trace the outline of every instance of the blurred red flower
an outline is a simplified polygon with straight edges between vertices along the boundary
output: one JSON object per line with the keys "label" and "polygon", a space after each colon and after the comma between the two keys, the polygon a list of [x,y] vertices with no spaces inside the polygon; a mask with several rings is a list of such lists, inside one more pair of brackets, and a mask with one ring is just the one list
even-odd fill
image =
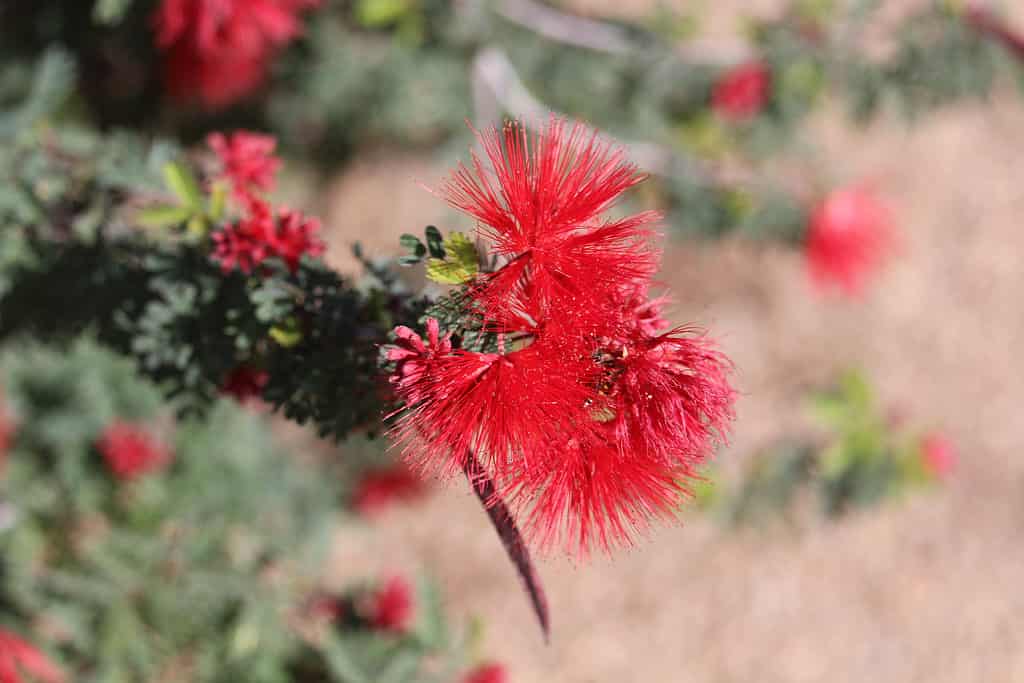
{"label": "blurred red flower", "polygon": [[471,671],[462,679],[462,683],[508,683],[508,677],[507,670],[500,664],[494,663],[490,663],[479,666]]}
{"label": "blurred red flower", "polygon": [[403,577],[395,576],[390,578],[374,592],[370,599],[369,618],[371,625],[376,629],[395,632],[405,632],[411,627],[415,614],[414,592],[412,587]]}
{"label": "blurred red flower", "polygon": [[97,442],[97,447],[105,459],[110,470],[117,478],[123,481],[132,480],[166,466],[172,458],[172,453],[142,427],[125,421],[115,421],[105,429]]}
{"label": "blurred red flower", "polygon": [[260,202],[254,202],[255,206],[249,215],[211,234],[213,245],[213,257],[220,265],[223,272],[228,273],[236,268],[246,274],[250,274],[256,266],[273,255],[271,238],[274,228],[269,206]]}
{"label": "blurred red flower", "polygon": [[870,191],[862,188],[835,190],[819,204],[810,216],[805,251],[809,272],[815,285],[824,291],[834,286],[850,297],[861,293],[869,277],[879,268],[894,246],[895,238],[889,211]]}
{"label": "blurred red flower", "polygon": [[479,220],[478,235],[491,244],[504,266],[471,282],[464,314],[497,334],[496,353],[460,349],[434,319],[427,322],[427,342],[409,328],[396,328],[397,343],[386,355],[397,364],[391,378],[403,406],[393,432],[409,463],[447,476],[465,470],[472,456],[494,482],[498,496],[527,521],[531,539],[546,548],[563,539],[570,552],[587,553],[590,547],[626,544],[654,518],[670,518],[687,494],[687,478],[725,436],[733,415],[734,392],[728,381],[730,365],[707,338],[683,328],[663,333],[662,298],[650,300],[646,294],[659,257],[648,241],[657,214],[645,213],[610,220],[601,214],[642,178],[619,151],[578,126],[554,119],[540,132],[527,134],[518,123],[479,136],[494,173],[474,156],[472,169],[460,165],[444,190],[449,202]]}
{"label": "blurred red flower", "polygon": [[248,365],[241,365],[232,370],[225,378],[221,387],[221,393],[232,397],[242,404],[261,397],[263,391],[269,379],[269,375],[266,371],[258,369]]}
{"label": "blurred red flower", "polygon": [[729,69],[720,78],[713,88],[711,106],[717,115],[730,120],[745,120],[756,116],[764,107],[769,97],[771,84],[771,73],[767,65],[758,61],[753,61]]}
{"label": "blurred red flower", "polygon": [[323,253],[325,245],[317,235],[320,229],[319,221],[289,209],[281,209],[275,217],[273,207],[259,199],[250,196],[247,202],[249,214],[232,224],[214,232],[211,237],[214,245],[213,258],[220,263],[222,270],[226,273],[237,268],[247,274],[268,258],[280,257],[292,272],[296,271],[303,255],[317,256]]}
{"label": "blurred red flower", "polygon": [[277,140],[271,136],[242,131],[238,131],[228,135],[219,132],[211,133],[207,139],[208,146],[217,154],[222,166],[222,174],[231,184],[235,196],[240,198],[248,196],[253,190],[268,191],[273,189],[276,174],[282,162],[274,155]]}
{"label": "blurred red flower", "polygon": [[395,466],[388,469],[383,469],[365,473],[358,483],[353,496],[353,507],[361,514],[369,517],[380,513],[396,503],[410,501],[423,495],[426,490],[423,480],[404,466]]}
{"label": "blurred red flower", "polygon": [[66,679],[64,673],[40,651],[11,632],[0,629],[0,683],[28,683],[34,681],[41,683],[63,683]]}
{"label": "blurred red flower", "polygon": [[14,441],[17,429],[17,426],[11,414],[3,397],[2,393],[0,393],[0,473],[2,473],[2,468],[8,452]]}
{"label": "blurred red flower", "polygon": [[927,471],[933,476],[939,479],[947,479],[957,467],[958,458],[954,444],[944,435],[936,431],[925,436],[922,440],[920,448],[922,463]]}
{"label": "blurred red flower", "polygon": [[319,5],[319,0],[163,0],[154,15],[157,47],[164,52],[165,83],[170,95],[180,100],[198,99],[207,107],[213,109],[223,108],[250,94],[265,81],[272,58],[281,47],[300,34],[302,29],[298,16],[301,11]]}
{"label": "blurred red flower", "polygon": [[319,219],[308,217],[297,211],[284,208],[279,211],[275,227],[271,234],[270,242],[272,253],[283,260],[292,272],[296,271],[303,255],[318,256],[324,252],[326,244],[317,236],[321,228]]}

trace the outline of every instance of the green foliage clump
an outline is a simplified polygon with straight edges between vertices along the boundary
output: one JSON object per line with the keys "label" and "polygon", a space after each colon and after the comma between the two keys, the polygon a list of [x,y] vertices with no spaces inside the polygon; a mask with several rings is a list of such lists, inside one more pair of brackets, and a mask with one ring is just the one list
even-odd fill
{"label": "green foliage clump", "polygon": [[[0,359],[7,408],[17,432],[0,474],[0,627],[31,635],[78,681],[337,681],[447,682],[463,664],[464,638],[448,624],[434,589],[424,581],[414,596],[417,619],[407,632],[388,634],[347,618],[328,625],[327,634],[312,635],[311,601],[322,592],[323,568],[338,513],[333,482],[316,463],[301,464],[278,450],[259,416],[223,400],[202,420],[189,420],[175,426],[160,413],[161,397],[157,387],[136,377],[130,362],[82,339],[66,349],[10,347]],[[168,444],[174,456],[162,469],[125,482],[112,473],[96,444],[106,427],[119,419],[141,425]],[[301,676],[317,670],[319,678]]]}
{"label": "green foliage clump", "polygon": [[891,423],[879,410],[872,388],[860,373],[850,372],[842,377],[834,389],[814,396],[811,403],[812,412],[829,436],[825,440],[795,439],[776,445],[753,457],[738,483],[716,482],[714,490],[705,491],[700,502],[734,524],[762,523],[781,514],[793,518],[798,501],[816,498],[822,514],[834,519],[859,508],[870,507],[902,494],[911,488],[934,481],[945,474],[928,463],[925,440],[921,436]]}

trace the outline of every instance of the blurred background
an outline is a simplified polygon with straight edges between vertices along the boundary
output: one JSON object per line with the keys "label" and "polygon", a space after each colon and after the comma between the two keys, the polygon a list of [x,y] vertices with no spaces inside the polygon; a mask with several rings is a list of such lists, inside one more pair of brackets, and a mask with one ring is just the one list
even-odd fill
{"label": "blurred background", "polygon": [[[726,2],[564,0],[548,6],[528,1],[368,0],[288,4],[296,22],[237,96],[185,46],[155,3],[127,0],[26,4],[0,1],[0,54],[5,56],[0,132],[39,130],[32,109],[48,97],[46,77],[75,84],[49,125],[79,125],[96,135],[167,139],[194,150],[210,130],[254,129],[275,135],[284,165],[274,197],[322,219],[326,264],[352,278],[403,253],[398,238],[432,225],[469,232],[473,224],[430,193],[474,144],[464,122],[485,126],[509,116],[542,121],[547,110],[582,117],[621,142],[652,178],[629,197],[628,205],[665,211],[661,283],[672,293],[671,320],[707,328],[733,362],[739,395],[734,430],[674,526],[658,528],[629,551],[583,560],[557,556],[537,559],[551,605],[553,635],[546,645],[502,546],[472,492],[463,482],[381,485],[380,504],[359,480],[394,460],[385,440],[352,436],[335,445],[255,404],[240,410],[269,424],[275,449],[338,468],[328,546],[318,564],[325,586],[352,586],[373,577],[429,575],[452,622],[468,625],[469,663],[498,660],[508,681],[587,683],[634,681],[1024,681],[1023,498],[1024,398],[1024,313],[1021,308],[1024,192],[1019,172],[1024,143],[1024,6],[951,0],[777,0]],[[0,599],[0,628],[27,627],[57,661],[74,668],[76,651],[17,605],[7,614]],[[4,391],[23,425],[33,392],[14,388],[27,361],[8,348]],[[121,680],[217,680],[189,668],[179,679],[126,674]],[[400,274],[413,289],[424,287],[423,273],[411,267]],[[8,196],[4,229],[18,221]],[[26,168],[8,158],[8,180]]]}

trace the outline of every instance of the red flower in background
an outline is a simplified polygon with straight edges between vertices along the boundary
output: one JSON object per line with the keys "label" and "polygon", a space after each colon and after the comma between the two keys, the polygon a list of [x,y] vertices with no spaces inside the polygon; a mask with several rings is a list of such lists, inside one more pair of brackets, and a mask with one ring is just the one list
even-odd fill
{"label": "red flower in background", "polygon": [[479,136],[493,169],[493,174],[474,156],[472,170],[461,165],[444,190],[449,202],[479,220],[479,235],[490,241],[505,264],[496,272],[483,274],[469,287],[465,314],[497,333],[497,352],[462,350],[430,320],[426,343],[409,328],[396,328],[397,343],[386,355],[397,364],[391,379],[403,406],[393,433],[409,463],[444,475],[463,471],[474,457],[494,483],[497,495],[527,521],[532,540],[546,547],[562,538],[570,552],[587,553],[594,544],[605,549],[627,542],[656,518],[670,518],[687,494],[687,478],[725,436],[733,415],[734,392],[728,382],[729,363],[708,340],[681,329],[662,334],[661,299],[648,300],[647,293],[659,257],[648,241],[656,214],[646,213],[613,220],[600,215],[627,189],[642,179],[623,154],[582,129],[555,119],[539,133],[527,134],[518,123]]}
{"label": "red flower in background", "polygon": [[771,83],[771,73],[768,66],[758,60],[737,66],[725,72],[715,85],[712,94],[712,108],[719,116],[731,120],[747,120],[757,115],[763,108],[769,98]]}
{"label": "red flower in background", "polygon": [[221,392],[225,395],[232,397],[242,404],[261,397],[269,379],[269,374],[265,371],[246,365],[242,365],[232,370],[225,379],[221,387]]}
{"label": "red flower in background", "polygon": [[63,672],[40,651],[11,632],[0,629],[0,683],[28,683],[32,681],[40,683],[63,683],[66,679]]}
{"label": "red flower in background", "polygon": [[210,109],[222,108],[248,95],[260,86],[266,78],[271,61],[281,47],[301,33],[302,27],[298,16],[303,10],[317,6],[320,0],[163,0],[154,16],[157,47],[164,52],[165,81],[169,94],[180,100],[198,99]]}
{"label": "red flower in background", "polygon": [[504,666],[496,663],[489,663],[478,667],[466,674],[460,683],[508,683],[508,675]]}
{"label": "red flower in background", "polygon": [[3,398],[2,394],[0,394],[0,474],[7,454],[14,441],[17,429],[17,425],[11,415]]}
{"label": "red flower in background", "polygon": [[211,237],[214,245],[213,257],[221,266],[224,273],[237,269],[248,275],[266,259],[273,255],[271,239],[274,229],[273,223],[274,219],[269,206],[263,203],[256,203],[250,215],[228,226],[212,233]]}
{"label": "red flower in background", "polygon": [[402,577],[396,576],[389,579],[371,596],[369,608],[369,619],[372,626],[377,629],[395,632],[405,632],[411,627],[415,614],[414,594],[411,585]]}
{"label": "red flower in background", "polygon": [[930,474],[939,479],[947,479],[956,468],[958,460],[955,446],[946,436],[940,433],[930,433],[923,438],[920,448],[922,463]]}
{"label": "red flower in background", "polygon": [[247,275],[268,258],[276,257],[281,258],[292,272],[296,270],[303,255],[319,256],[326,247],[316,234],[320,229],[319,221],[308,218],[298,212],[283,208],[275,218],[273,208],[262,200],[251,198],[247,202],[249,214],[236,222],[211,234],[214,245],[213,259],[219,262],[225,273],[237,268]]}
{"label": "red flower in background", "polygon": [[395,466],[391,468],[368,472],[360,479],[353,496],[353,507],[364,516],[372,516],[378,514],[395,503],[413,500],[423,495],[426,489],[423,480],[405,467]]}
{"label": "red flower in background", "polygon": [[162,468],[170,462],[172,455],[168,449],[157,441],[149,432],[137,425],[123,421],[115,421],[104,430],[97,443],[97,447],[105,459],[110,470],[120,480],[129,481]]}
{"label": "red flower in background", "polygon": [[228,179],[237,198],[247,197],[253,190],[268,191],[273,190],[276,174],[282,162],[274,155],[277,140],[271,136],[242,131],[227,135],[218,132],[210,134],[207,139],[207,143],[220,159],[223,177]]}
{"label": "red flower in background", "polygon": [[850,297],[861,293],[869,277],[879,268],[894,246],[894,234],[889,211],[869,190],[859,188],[834,191],[817,206],[810,217],[806,245],[806,259],[813,282],[823,290],[835,286]]}
{"label": "red flower in background", "polygon": [[319,220],[305,216],[300,212],[287,209],[281,209],[270,237],[270,244],[272,254],[282,259],[292,272],[296,271],[303,255],[318,256],[324,252],[326,246],[317,234],[321,228]]}

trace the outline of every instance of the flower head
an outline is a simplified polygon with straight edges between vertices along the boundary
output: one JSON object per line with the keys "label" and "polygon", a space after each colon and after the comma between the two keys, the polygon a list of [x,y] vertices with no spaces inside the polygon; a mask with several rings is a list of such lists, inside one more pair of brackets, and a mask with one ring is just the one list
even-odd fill
{"label": "flower head", "polygon": [[411,627],[415,614],[415,604],[412,586],[405,579],[399,576],[390,577],[371,597],[369,613],[370,624],[376,629],[395,632],[405,632]]}
{"label": "flower head", "polygon": [[248,365],[240,365],[231,371],[225,378],[221,387],[221,393],[232,397],[240,403],[245,403],[261,397],[269,379],[269,375],[265,370],[261,370]]}
{"label": "flower head", "polygon": [[63,683],[66,679],[64,673],[39,650],[11,632],[0,629],[0,683],[27,683],[32,680],[41,683]]}
{"label": "flower head", "polygon": [[508,675],[505,667],[497,663],[487,663],[479,666],[466,674],[460,683],[508,683]]}
{"label": "flower head", "polygon": [[213,259],[220,263],[224,273],[236,269],[248,274],[267,259],[275,257],[282,259],[292,272],[296,271],[303,255],[319,256],[326,247],[317,234],[320,228],[319,220],[308,218],[298,212],[287,209],[281,209],[275,217],[273,207],[259,199],[250,196],[246,202],[249,214],[232,224],[213,233],[212,238],[214,246]]}
{"label": "flower head", "polygon": [[397,502],[411,500],[424,494],[425,488],[423,480],[414,473],[402,466],[395,466],[390,468],[367,472],[358,482],[353,497],[353,507],[364,516],[376,515]]}
{"label": "flower head", "polygon": [[810,218],[806,242],[806,259],[813,282],[821,289],[836,287],[849,296],[856,296],[862,291],[869,276],[878,269],[893,247],[894,237],[889,210],[867,189],[855,188],[836,191],[827,196],[815,209]]}
{"label": "flower head", "polygon": [[223,176],[230,182],[236,197],[245,197],[254,190],[269,191],[273,189],[276,174],[281,164],[281,160],[274,156],[276,141],[272,136],[253,133],[245,131],[240,131],[227,135],[217,132],[210,134],[207,139],[208,145],[217,155],[221,163]]}
{"label": "flower head", "polygon": [[496,495],[525,520],[534,543],[546,548],[562,541],[572,553],[625,544],[654,519],[670,517],[687,493],[687,480],[729,431],[735,395],[728,379],[730,365],[709,339],[680,328],[668,332],[660,311],[666,299],[647,297],[658,254],[649,245],[651,213],[610,221],[599,215],[640,178],[621,153],[583,130],[555,119],[540,133],[529,135],[517,123],[480,137],[494,170],[493,178],[474,157],[473,171],[461,166],[444,191],[450,202],[475,217],[502,265],[472,282],[458,300],[472,335],[465,334],[457,318],[443,334],[438,321],[428,320],[427,342],[409,328],[396,328],[397,344],[386,352],[394,367],[391,380],[401,404],[393,434],[410,464],[442,474],[461,473],[474,458],[494,483]]}
{"label": "flower head", "polygon": [[922,440],[920,447],[920,455],[922,463],[928,473],[938,479],[947,479],[956,468],[958,460],[955,447],[951,441],[944,435],[937,432],[933,432],[926,435]]}
{"label": "flower head", "polygon": [[172,455],[167,448],[155,440],[151,434],[137,425],[122,421],[115,421],[104,430],[97,443],[97,447],[104,458],[111,472],[121,481],[129,481],[164,467],[170,462]]}
{"label": "flower head", "polygon": [[325,245],[318,235],[321,227],[319,220],[305,216],[300,212],[287,209],[281,209],[278,214],[277,220],[270,235],[270,246],[272,254],[282,259],[291,271],[295,272],[303,255],[318,256],[324,252]]}
{"label": "flower head", "polygon": [[771,80],[771,72],[763,62],[753,61],[732,68],[724,73],[714,87],[712,95],[712,108],[720,116],[728,120],[741,121],[754,117],[762,110],[770,94]]}
{"label": "flower head", "polygon": [[220,109],[248,95],[262,84],[266,78],[271,60],[280,48],[302,32],[298,16],[301,11],[318,5],[320,0],[162,0],[154,16],[157,46],[165,55],[165,82],[170,94],[180,100],[198,99],[210,109]]}
{"label": "flower head", "polygon": [[0,473],[2,473],[2,469],[6,456],[14,441],[16,435],[17,427],[16,423],[9,410],[6,403],[3,399],[2,394],[0,394]]}
{"label": "flower head", "polygon": [[657,253],[648,246],[649,228],[660,216],[651,211],[619,219],[604,218],[603,213],[614,205],[625,191],[645,179],[633,164],[626,161],[625,153],[578,124],[568,127],[562,119],[553,118],[539,133],[529,133],[520,123],[507,123],[502,130],[477,133],[494,175],[474,153],[471,167],[460,165],[441,192],[450,204],[478,220],[478,235],[492,244],[492,253],[508,262],[503,268],[478,280],[476,297],[483,306],[485,317],[513,330],[555,311],[573,313],[630,282],[651,276],[656,269]]}

